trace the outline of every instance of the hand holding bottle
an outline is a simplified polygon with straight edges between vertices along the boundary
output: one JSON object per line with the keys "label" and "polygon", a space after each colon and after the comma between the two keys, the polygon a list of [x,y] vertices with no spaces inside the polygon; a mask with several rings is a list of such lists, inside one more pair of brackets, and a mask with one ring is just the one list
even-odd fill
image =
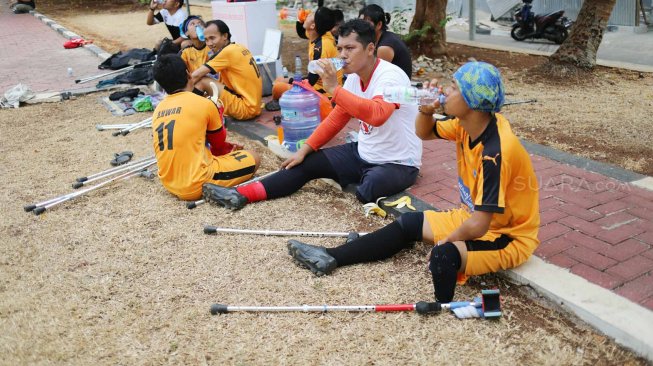
{"label": "hand holding bottle", "polygon": [[[333,62],[329,59],[321,59],[317,60],[313,60],[315,73],[319,75],[322,81],[322,85],[324,90],[329,94],[333,95],[335,89],[338,85],[337,75],[337,71],[336,67]],[[338,60],[342,59],[336,58]]]}

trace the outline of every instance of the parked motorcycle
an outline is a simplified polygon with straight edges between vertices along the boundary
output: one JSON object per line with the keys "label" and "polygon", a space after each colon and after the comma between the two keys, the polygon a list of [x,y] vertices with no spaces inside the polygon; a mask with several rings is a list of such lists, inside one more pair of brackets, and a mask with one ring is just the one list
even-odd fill
{"label": "parked motorcycle", "polygon": [[532,0],[523,0],[524,4],[520,10],[515,14],[516,23],[512,24],[511,37],[518,41],[523,41],[528,38],[536,39],[541,38],[552,41],[557,44],[562,44],[568,35],[568,31],[571,27],[573,23],[568,18],[564,17],[564,10],[562,10],[546,14],[535,15],[532,11]]}

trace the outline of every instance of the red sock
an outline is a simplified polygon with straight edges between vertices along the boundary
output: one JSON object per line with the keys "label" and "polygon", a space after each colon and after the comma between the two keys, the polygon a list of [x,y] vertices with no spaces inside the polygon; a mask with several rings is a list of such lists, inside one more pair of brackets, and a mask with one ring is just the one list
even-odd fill
{"label": "red sock", "polygon": [[255,182],[250,184],[244,185],[236,188],[239,193],[245,197],[246,197],[249,203],[265,200],[267,199],[267,194],[264,187],[261,182]]}

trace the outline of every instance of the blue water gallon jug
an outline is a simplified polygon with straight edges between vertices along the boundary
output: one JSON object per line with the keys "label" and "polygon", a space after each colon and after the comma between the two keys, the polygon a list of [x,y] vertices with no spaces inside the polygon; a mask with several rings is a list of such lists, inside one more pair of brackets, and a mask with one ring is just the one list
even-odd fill
{"label": "blue water gallon jug", "polygon": [[296,152],[315,129],[321,121],[319,104],[321,99],[312,92],[305,89],[297,85],[293,85],[293,87],[282,95],[279,101],[281,116],[281,123],[284,133],[284,140],[283,145],[291,152]]}

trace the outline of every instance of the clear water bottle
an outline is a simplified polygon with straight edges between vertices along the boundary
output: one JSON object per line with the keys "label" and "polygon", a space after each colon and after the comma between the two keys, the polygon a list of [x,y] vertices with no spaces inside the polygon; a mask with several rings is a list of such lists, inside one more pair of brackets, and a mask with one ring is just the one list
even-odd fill
{"label": "clear water bottle", "polygon": [[302,63],[301,59],[299,55],[296,55],[295,58],[295,73],[293,77],[293,81],[297,81],[298,82],[302,80]]}
{"label": "clear water bottle", "polygon": [[281,113],[281,125],[283,129],[283,146],[291,152],[296,152],[315,129],[321,121],[320,110],[319,106],[320,102],[320,98],[313,93],[297,85],[293,85],[291,89],[282,94],[279,102]]}
{"label": "clear water bottle", "polygon": [[284,66],[282,69],[282,74],[284,78],[288,78],[289,76],[289,70]]}
{"label": "clear water bottle", "polygon": [[195,28],[196,34],[198,38],[201,42],[204,42],[205,40],[204,29],[201,25],[197,25]]}
{"label": "clear water bottle", "polygon": [[445,95],[441,94],[437,89],[422,89],[414,87],[396,86],[391,87],[385,87],[383,90],[383,99],[388,102],[400,104],[425,105],[433,104],[437,99],[441,105],[445,103],[446,99]]}
{"label": "clear water bottle", "polygon": [[[313,60],[308,63],[308,72],[311,73],[316,74],[319,72],[317,71],[322,71],[322,70],[318,63],[319,60]],[[345,63],[343,59],[339,58],[330,58],[326,59],[329,60],[333,65],[337,72],[338,71],[340,70],[344,67]]]}

